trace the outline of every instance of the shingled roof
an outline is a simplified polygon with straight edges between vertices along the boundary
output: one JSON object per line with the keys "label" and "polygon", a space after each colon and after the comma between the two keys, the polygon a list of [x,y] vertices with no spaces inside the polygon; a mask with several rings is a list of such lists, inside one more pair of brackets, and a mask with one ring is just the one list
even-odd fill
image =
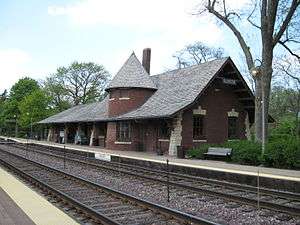
{"label": "shingled roof", "polygon": [[149,75],[144,68],[133,52],[131,55],[118,72],[115,76],[106,90],[114,88],[133,88],[131,87],[140,88],[157,89],[156,85],[154,84]]}
{"label": "shingled roof", "polygon": [[[140,119],[165,117],[170,117],[187,106],[193,103],[202,91],[228,60],[230,58],[224,58],[215,60],[186,68],[169,71],[158,75],[149,76],[141,66],[135,55],[133,53],[115,77],[108,89],[116,87],[132,87],[155,88],[157,89],[151,97],[142,105],[138,108],[132,111],[116,117],[108,117],[108,96],[103,101],[84,105],[76,106],[46,119],[38,123],[56,123],[79,122],[102,121],[108,121],[132,119]],[[139,80],[140,84],[136,82],[133,78],[139,76],[143,77],[146,75],[147,77],[146,81]],[[134,72],[134,68],[137,68],[138,72]],[[131,72],[134,73],[134,76],[128,74]],[[129,75],[131,79],[126,79]]]}
{"label": "shingled roof", "polygon": [[107,110],[108,102],[108,95],[105,99],[100,102],[96,102],[82,105],[78,105],[64,111],[40,121],[39,123],[45,124],[54,123],[60,123],[81,122],[86,122],[99,121],[104,120],[108,118]]}
{"label": "shingled roof", "polygon": [[119,120],[128,119],[164,117],[169,117],[188,105],[194,102],[194,101],[200,93],[221,68],[228,58],[222,58],[190,67],[166,72],[155,76],[151,76],[152,80],[156,83],[158,90],[141,106],[135,110],[119,116],[120,117],[115,118]]}

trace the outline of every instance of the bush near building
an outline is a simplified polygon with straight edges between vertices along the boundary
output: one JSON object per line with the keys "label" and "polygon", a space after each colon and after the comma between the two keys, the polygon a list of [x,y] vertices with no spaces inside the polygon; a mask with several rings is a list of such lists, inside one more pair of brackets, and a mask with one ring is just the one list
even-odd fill
{"label": "bush near building", "polygon": [[280,168],[296,169],[300,169],[300,137],[295,134],[295,123],[289,119],[285,119],[280,121],[277,127],[272,130],[266,147],[264,156],[262,156],[261,151],[261,144],[254,141],[243,140],[229,141],[223,144],[215,145],[217,144],[205,144],[201,146],[187,151],[187,156],[192,158],[203,159],[203,153],[207,152],[209,147],[219,147],[232,148],[232,153],[231,162],[240,164],[258,166],[256,165],[262,164],[269,167]]}

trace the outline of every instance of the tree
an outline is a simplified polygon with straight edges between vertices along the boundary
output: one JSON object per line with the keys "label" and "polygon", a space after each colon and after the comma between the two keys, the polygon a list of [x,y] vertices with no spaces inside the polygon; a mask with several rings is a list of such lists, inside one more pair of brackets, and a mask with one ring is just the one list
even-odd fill
{"label": "tree", "polygon": [[14,84],[10,90],[9,96],[7,97],[5,102],[1,110],[2,112],[0,116],[1,116],[1,120],[3,124],[3,128],[7,126],[7,130],[12,128],[9,128],[13,123],[15,127],[15,132],[17,136],[18,130],[18,126],[20,115],[19,105],[25,97],[29,95],[33,92],[39,89],[40,89],[38,82],[28,77],[27,77],[19,79],[15,84]]}
{"label": "tree", "polygon": [[0,96],[0,104],[1,104],[6,101],[6,100],[8,96],[8,95],[6,88]]}
{"label": "tree", "polygon": [[[110,79],[110,74],[105,70],[103,66],[91,62],[87,63],[83,63],[73,62],[70,66],[66,67],[61,67],[57,69],[57,73],[51,76],[48,80],[47,84],[45,85],[48,89],[48,90],[54,98],[55,104],[59,107],[60,104],[64,104],[68,101],[73,105],[83,104],[97,100],[101,99],[103,97],[105,88],[107,84]],[[51,84],[48,83],[51,82]]]}
{"label": "tree", "polygon": [[4,115],[5,111],[4,113],[5,106],[7,99],[7,90],[3,90],[5,91],[0,95],[0,133],[2,133],[2,130],[5,126],[5,113]]}
{"label": "tree", "polygon": [[276,120],[280,120],[282,118],[287,116],[291,116],[295,117],[296,116],[298,111],[298,107],[297,107],[300,96],[298,90],[296,90],[286,85],[277,85],[273,87],[272,88],[270,96],[270,113]]}
{"label": "tree", "polygon": [[29,95],[34,91],[40,88],[38,82],[32,78],[26,77],[18,80],[18,82],[14,84],[10,90],[10,92],[9,96],[10,100],[21,101],[28,95]]}
{"label": "tree", "polygon": [[[280,45],[291,54],[296,57],[300,57],[294,51],[295,43],[299,43],[299,10],[300,0],[253,0],[251,4],[241,10],[234,9],[228,6],[228,1],[224,0],[220,1],[214,0],[203,0],[200,8],[196,14],[208,13],[216,18],[218,22],[227,26],[232,32],[237,39],[245,57],[250,74],[252,72],[255,83],[255,128],[256,140],[263,141],[262,138],[267,136],[267,129],[262,133],[263,122],[262,117],[262,101],[267,105],[263,116],[266,128],[269,108],[269,98],[273,71],[272,66],[275,47]],[[239,22],[247,22],[252,25],[254,32],[260,36],[261,40],[261,45],[259,48],[260,55],[257,60],[253,56],[253,52],[257,43],[251,47],[251,41],[246,39],[245,33],[249,33],[249,29],[243,29]],[[256,61],[260,61],[260,66],[255,65]]]}
{"label": "tree", "polygon": [[18,108],[19,104],[24,98],[40,88],[37,81],[31,78],[27,77],[19,79],[15,84],[14,84],[10,90],[10,92],[6,109],[6,115],[8,118],[19,117],[20,112]]}
{"label": "tree", "polygon": [[195,43],[187,45],[181,50],[177,52],[172,56],[177,59],[177,67],[180,68],[198,64],[209,61],[209,60],[216,59],[223,57],[224,51],[222,48],[218,48],[210,47],[200,42],[195,42]]}
{"label": "tree", "polygon": [[21,101],[19,105],[20,115],[20,125],[25,128],[28,128],[30,125],[35,123],[47,117],[52,114],[52,110],[49,107],[50,99],[42,89],[37,89],[29,95],[28,95]]}
{"label": "tree", "polygon": [[300,108],[300,60],[298,59],[293,58],[285,56],[281,57],[281,58],[276,60],[275,67],[276,70],[279,75],[279,82],[286,87],[286,88],[285,92],[288,97],[285,102],[285,104],[288,104],[289,108],[288,110],[293,113],[295,118],[296,124],[296,131],[299,136],[300,134],[300,126],[299,122]]}
{"label": "tree", "polygon": [[63,85],[63,84],[59,78],[56,74],[55,74],[45,79],[47,80],[44,81],[44,89],[47,95],[49,96],[50,100],[50,105],[55,111],[60,112],[65,110],[71,107],[71,104],[68,99],[68,94]]}

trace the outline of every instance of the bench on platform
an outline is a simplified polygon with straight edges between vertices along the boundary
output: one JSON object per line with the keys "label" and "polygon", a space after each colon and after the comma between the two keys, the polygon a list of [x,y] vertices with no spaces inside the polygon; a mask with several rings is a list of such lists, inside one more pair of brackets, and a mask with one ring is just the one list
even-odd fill
{"label": "bench on platform", "polygon": [[219,158],[227,158],[227,159],[231,157],[232,151],[232,149],[230,148],[213,147],[212,147],[209,147],[207,153],[204,153],[204,158],[212,157]]}

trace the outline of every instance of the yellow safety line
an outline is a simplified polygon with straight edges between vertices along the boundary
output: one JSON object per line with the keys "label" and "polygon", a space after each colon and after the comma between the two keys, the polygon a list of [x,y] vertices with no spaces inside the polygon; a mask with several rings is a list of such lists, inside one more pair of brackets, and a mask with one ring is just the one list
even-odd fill
{"label": "yellow safety line", "polygon": [[27,215],[35,224],[40,225],[61,225],[59,224],[68,225],[80,225],[70,217],[50,203],[44,198],[35,192],[18,180],[13,176],[1,168],[0,169],[0,186]]}

